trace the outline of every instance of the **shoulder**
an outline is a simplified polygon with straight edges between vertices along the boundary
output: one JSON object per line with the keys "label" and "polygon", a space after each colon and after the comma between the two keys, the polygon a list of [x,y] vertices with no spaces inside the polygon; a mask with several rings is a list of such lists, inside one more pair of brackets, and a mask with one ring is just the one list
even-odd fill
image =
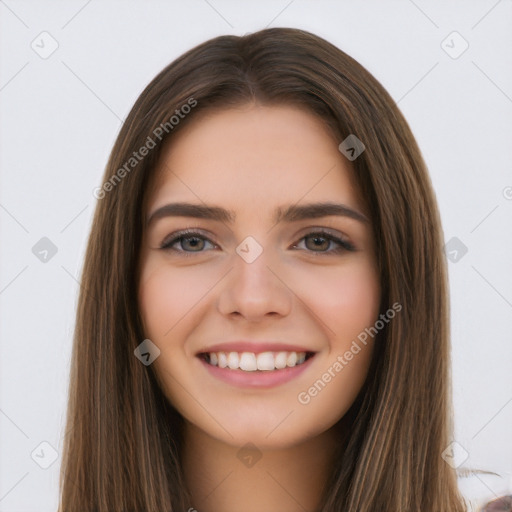
{"label": "shoulder", "polygon": [[466,500],[468,507],[467,512],[512,512],[512,480],[509,473],[501,474],[494,472],[481,470],[462,468],[457,469],[459,491]]}
{"label": "shoulder", "polygon": [[491,501],[485,504],[481,512],[512,512],[512,495],[505,495]]}

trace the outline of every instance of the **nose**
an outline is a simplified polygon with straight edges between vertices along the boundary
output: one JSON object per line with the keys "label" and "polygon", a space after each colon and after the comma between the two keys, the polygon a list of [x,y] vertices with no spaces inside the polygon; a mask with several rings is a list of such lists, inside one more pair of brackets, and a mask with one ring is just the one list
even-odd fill
{"label": "nose", "polygon": [[279,271],[280,267],[277,261],[271,258],[271,250],[264,248],[260,255],[253,261],[245,259],[235,252],[233,256],[233,267],[223,281],[218,301],[218,311],[225,316],[240,316],[251,322],[258,322],[269,316],[285,316],[289,314],[292,307],[294,295],[286,278]]}

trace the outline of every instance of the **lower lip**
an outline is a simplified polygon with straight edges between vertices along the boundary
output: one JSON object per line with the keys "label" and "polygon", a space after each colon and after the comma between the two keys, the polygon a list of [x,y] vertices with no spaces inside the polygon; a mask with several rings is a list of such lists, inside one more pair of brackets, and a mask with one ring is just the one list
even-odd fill
{"label": "lower lip", "polygon": [[258,388],[271,388],[285,383],[297,377],[309,367],[315,356],[312,356],[303,363],[299,365],[282,369],[269,371],[253,371],[249,372],[241,370],[234,370],[227,368],[221,368],[210,364],[200,357],[197,357],[200,361],[213,376],[225,382],[239,387]]}

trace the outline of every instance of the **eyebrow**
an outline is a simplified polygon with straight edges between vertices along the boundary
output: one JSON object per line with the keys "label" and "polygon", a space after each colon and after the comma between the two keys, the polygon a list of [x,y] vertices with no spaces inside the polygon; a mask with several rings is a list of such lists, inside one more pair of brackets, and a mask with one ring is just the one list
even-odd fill
{"label": "eyebrow", "polygon": [[[290,205],[286,208],[280,207],[276,208],[274,213],[273,222],[276,224],[280,222],[292,222],[328,216],[341,216],[350,218],[365,223],[369,223],[368,218],[362,213],[343,204],[328,202],[321,202],[302,205]],[[212,206],[201,204],[195,204],[182,202],[166,204],[154,211],[149,217],[146,224],[147,227],[151,224],[160,219],[171,216],[178,216],[191,217],[219,221],[225,223],[233,223],[236,218],[235,212],[218,206]]]}

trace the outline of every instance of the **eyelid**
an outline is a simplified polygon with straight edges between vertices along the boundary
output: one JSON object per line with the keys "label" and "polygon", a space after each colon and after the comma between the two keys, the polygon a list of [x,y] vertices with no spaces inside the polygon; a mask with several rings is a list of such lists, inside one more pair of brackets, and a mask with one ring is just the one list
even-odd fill
{"label": "eyelid", "polygon": [[[337,233],[332,229],[318,226],[306,228],[303,235],[297,240],[292,247],[296,248],[298,244],[307,237],[315,235],[319,235],[338,245],[336,249],[325,251],[319,251],[305,250],[305,252],[320,256],[325,255],[336,254],[342,252],[353,252],[357,250],[353,243],[350,241],[346,235]],[[187,256],[191,256],[195,253],[200,254],[206,251],[189,251],[174,249],[172,246],[183,238],[194,237],[200,238],[217,247],[219,246],[211,240],[209,235],[205,235],[203,230],[199,228],[188,228],[174,232],[163,240],[159,248],[163,250],[176,252]]]}
{"label": "eyelid", "polygon": [[342,252],[354,252],[358,249],[350,240],[348,236],[332,228],[329,228],[317,226],[309,226],[303,233],[300,237],[297,243],[294,244],[293,248],[304,239],[309,236],[315,235],[319,235],[339,245],[338,249],[328,251],[306,251],[309,253],[316,255],[323,255],[336,254]]}
{"label": "eyelid", "polygon": [[[176,243],[182,237],[192,237],[196,235],[208,241],[214,245],[217,245],[210,239],[210,235],[204,233],[208,233],[199,228],[188,228],[176,231],[167,236],[161,243],[160,246],[161,249],[170,249],[170,247],[164,247],[167,245]],[[186,251],[177,251],[180,252],[188,252]]]}

